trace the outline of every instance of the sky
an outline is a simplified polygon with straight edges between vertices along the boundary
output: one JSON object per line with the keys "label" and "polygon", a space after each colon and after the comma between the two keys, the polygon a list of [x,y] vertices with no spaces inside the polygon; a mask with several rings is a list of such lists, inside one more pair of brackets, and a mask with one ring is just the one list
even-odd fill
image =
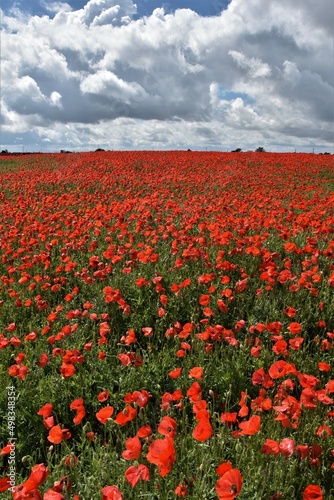
{"label": "sky", "polygon": [[69,0],[1,0],[1,124],[0,150],[46,152],[69,151],[92,151],[98,148],[109,150],[169,150],[180,149],[229,151],[238,148],[245,151],[263,147],[268,151],[334,152],[334,12],[332,0],[181,0],[162,1],[157,0]]}

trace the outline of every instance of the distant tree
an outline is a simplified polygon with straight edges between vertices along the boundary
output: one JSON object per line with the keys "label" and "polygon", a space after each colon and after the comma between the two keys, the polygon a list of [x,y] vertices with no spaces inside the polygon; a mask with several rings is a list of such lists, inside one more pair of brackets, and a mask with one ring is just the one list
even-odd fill
{"label": "distant tree", "polygon": [[262,147],[258,147],[256,150],[256,152],[265,152],[265,149]]}
{"label": "distant tree", "polygon": [[106,151],[102,148],[98,148],[94,151],[97,152],[101,152]]}
{"label": "distant tree", "polygon": [[237,149],[230,151],[233,152],[237,152],[238,153],[242,151],[242,149],[241,148],[237,148]]}
{"label": "distant tree", "polygon": [[1,154],[8,154],[8,150],[6,149],[4,150],[3,151],[2,149]]}

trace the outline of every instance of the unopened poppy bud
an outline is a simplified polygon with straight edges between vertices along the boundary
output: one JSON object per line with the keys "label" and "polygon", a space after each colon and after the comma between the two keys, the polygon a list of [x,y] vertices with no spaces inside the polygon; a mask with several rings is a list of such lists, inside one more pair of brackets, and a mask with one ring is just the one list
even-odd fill
{"label": "unopened poppy bud", "polygon": [[241,442],[239,441],[237,441],[235,447],[235,449],[237,453],[241,453],[242,451],[243,446]]}

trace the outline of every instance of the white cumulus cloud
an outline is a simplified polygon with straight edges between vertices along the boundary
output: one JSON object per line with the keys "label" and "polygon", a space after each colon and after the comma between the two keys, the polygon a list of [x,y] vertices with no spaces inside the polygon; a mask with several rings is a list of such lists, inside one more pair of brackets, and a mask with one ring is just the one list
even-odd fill
{"label": "white cumulus cloud", "polygon": [[1,80],[2,88],[2,148],[17,144],[17,133],[25,140],[48,144],[49,149],[87,149],[96,145],[111,149],[138,148],[205,147],[222,149],[253,148],[260,144],[269,149],[303,148],[309,151],[310,145],[328,151],[333,145],[333,112],[334,92],[332,20],[332,0],[324,0],[316,3],[311,0],[232,0],[226,9],[211,17],[204,17],[189,9],[176,9],[174,13],[167,13],[161,6],[149,16],[138,18],[136,4],[130,0],[88,0],[82,8],[74,8],[75,2],[43,2],[50,15],[29,15],[17,8],[1,13],[2,21]]}

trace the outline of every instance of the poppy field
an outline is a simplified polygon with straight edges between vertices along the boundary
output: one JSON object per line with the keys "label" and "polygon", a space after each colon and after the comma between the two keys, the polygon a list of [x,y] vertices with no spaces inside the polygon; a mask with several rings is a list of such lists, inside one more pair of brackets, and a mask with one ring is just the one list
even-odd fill
{"label": "poppy field", "polygon": [[334,157],[330,155],[268,153],[232,153],[177,151],[98,152],[92,153],[6,155],[0,158],[0,416],[0,488],[3,498],[57,500],[168,500],[172,499],[307,500],[334,499],[334,377]]}

